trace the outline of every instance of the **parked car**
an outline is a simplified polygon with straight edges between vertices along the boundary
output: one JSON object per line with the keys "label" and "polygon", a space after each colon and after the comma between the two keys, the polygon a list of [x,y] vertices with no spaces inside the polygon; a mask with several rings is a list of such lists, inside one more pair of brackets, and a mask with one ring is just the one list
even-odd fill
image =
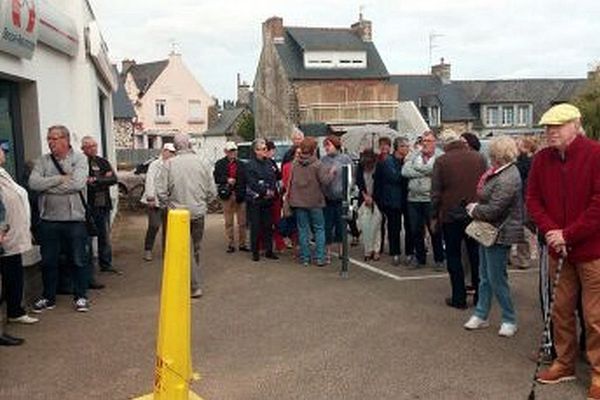
{"label": "parked car", "polygon": [[[274,158],[280,168],[284,156],[287,152],[293,145],[291,141],[287,140],[273,140],[276,147],[276,153]],[[242,162],[246,162],[250,160],[252,156],[252,142],[242,142],[237,144],[238,146],[238,157]]]}

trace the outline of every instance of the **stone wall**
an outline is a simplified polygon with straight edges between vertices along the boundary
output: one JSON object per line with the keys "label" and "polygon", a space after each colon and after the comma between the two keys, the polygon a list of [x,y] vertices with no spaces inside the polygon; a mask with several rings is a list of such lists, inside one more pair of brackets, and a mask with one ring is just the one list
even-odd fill
{"label": "stone wall", "polygon": [[115,148],[134,148],[133,142],[134,126],[131,120],[125,119],[115,119],[113,123],[113,134],[115,142]]}

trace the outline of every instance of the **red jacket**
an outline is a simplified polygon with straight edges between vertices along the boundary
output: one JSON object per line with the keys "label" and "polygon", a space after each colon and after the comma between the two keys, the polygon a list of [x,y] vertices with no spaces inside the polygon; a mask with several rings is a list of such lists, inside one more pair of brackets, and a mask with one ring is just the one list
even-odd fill
{"label": "red jacket", "polygon": [[548,148],[541,151],[534,157],[528,180],[526,201],[528,212],[543,235],[554,229],[562,229],[568,252],[568,260],[574,263],[588,262],[600,258],[600,143],[579,135],[568,147],[563,160],[556,149]]}

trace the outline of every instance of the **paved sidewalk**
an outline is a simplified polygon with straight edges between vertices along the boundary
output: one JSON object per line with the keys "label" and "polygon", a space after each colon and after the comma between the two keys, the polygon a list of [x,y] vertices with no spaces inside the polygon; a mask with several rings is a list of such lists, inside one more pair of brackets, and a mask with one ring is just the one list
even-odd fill
{"label": "paved sidewalk", "polygon": [[[492,327],[485,331],[467,332],[461,328],[471,312],[450,309],[442,303],[449,292],[449,281],[430,270],[412,272],[390,266],[387,259],[371,264],[398,277],[418,276],[420,280],[397,280],[351,265],[350,278],[345,281],[338,276],[338,266],[302,268],[287,254],[278,261],[250,262],[248,253],[225,254],[221,215],[208,217],[204,246],[206,273],[205,296],[192,305],[193,343],[193,366],[203,377],[192,386],[205,400],[285,400],[300,399],[323,400],[476,399],[527,399],[534,366],[526,357],[538,343],[541,327],[537,299],[537,275],[535,270],[510,274],[521,329],[513,339],[497,337],[499,318],[496,309],[491,317]],[[0,348],[0,400],[128,399],[149,392],[152,386],[161,268],[159,257],[150,263],[142,261],[142,247],[145,218],[141,215],[120,215],[114,232],[115,264],[126,272],[121,276],[100,274],[100,279],[108,285],[107,290],[91,292],[92,310],[87,315],[73,312],[69,296],[60,296],[57,309],[42,314],[40,323],[33,326],[9,326],[11,332],[28,340],[22,348]],[[579,381],[538,389],[538,399],[585,399],[588,368],[581,364]]]}

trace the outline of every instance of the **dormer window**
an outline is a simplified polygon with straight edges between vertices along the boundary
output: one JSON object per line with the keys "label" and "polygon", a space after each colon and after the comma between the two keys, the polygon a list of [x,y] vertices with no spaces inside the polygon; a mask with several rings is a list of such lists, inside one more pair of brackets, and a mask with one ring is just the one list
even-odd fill
{"label": "dormer window", "polygon": [[367,59],[366,52],[362,51],[352,52],[328,51],[306,51],[304,54],[304,66],[308,69],[365,69],[367,66]]}

